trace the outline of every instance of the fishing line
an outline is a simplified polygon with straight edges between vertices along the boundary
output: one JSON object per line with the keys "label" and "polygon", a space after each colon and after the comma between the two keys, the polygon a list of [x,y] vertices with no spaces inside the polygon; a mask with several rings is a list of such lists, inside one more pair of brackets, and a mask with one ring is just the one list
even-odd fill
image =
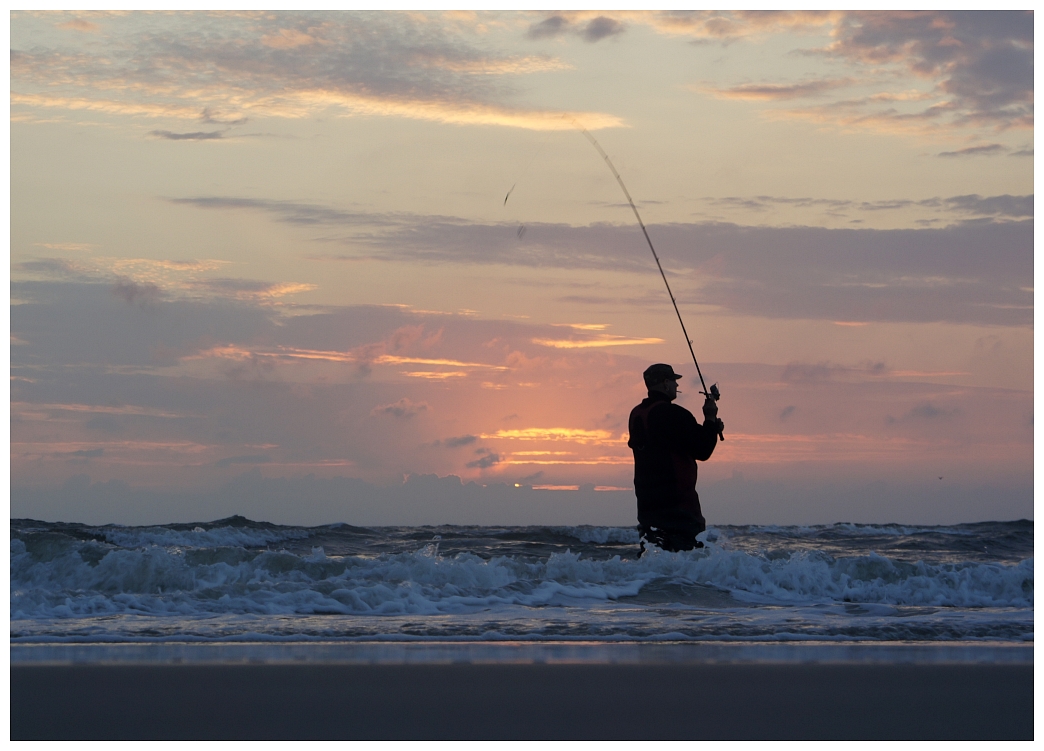
{"label": "fishing line", "polygon": [[[655,260],[658,269],[664,282],[684,335],[703,388],[702,394],[711,397],[716,401],[721,397],[715,383],[708,391],[692,347],[692,341],[688,334],[678,306],[650,237],[636,206],[620,175],[613,164],[610,158],[590,132],[574,121],[573,124],[578,128],[594,147],[601,156],[611,171],[622,190],[636,218]],[[724,436],[719,433],[720,437],[724,440]]]}

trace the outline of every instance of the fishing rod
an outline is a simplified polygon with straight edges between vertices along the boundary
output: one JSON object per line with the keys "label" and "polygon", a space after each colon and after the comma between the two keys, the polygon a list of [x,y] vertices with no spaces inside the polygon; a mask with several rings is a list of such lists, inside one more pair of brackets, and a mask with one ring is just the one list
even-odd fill
{"label": "fishing rod", "polygon": [[[664,282],[684,335],[703,388],[700,393],[712,398],[716,402],[721,397],[716,383],[708,390],[693,350],[692,341],[688,334],[675,298],[672,292],[658,256],[640,214],[623,181],[608,155],[589,131],[578,124],[574,124],[590,142],[601,156],[611,171],[622,190],[632,209],[654,258],[658,269]],[[719,431],[719,437],[724,440],[723,434]]]}

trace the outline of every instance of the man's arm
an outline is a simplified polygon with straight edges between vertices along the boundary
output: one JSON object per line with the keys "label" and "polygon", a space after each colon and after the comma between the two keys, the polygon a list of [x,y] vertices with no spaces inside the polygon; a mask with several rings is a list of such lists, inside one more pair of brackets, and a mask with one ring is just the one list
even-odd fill
{"label": "man's arm", "polygon": [[683,447],[684,452],[697,461],[706,461],[714,451],[718,439],[716,427],[716,423],[700,425],[692,413],[677,405],[672,405],[672,427],[675,434],[676,445]]}

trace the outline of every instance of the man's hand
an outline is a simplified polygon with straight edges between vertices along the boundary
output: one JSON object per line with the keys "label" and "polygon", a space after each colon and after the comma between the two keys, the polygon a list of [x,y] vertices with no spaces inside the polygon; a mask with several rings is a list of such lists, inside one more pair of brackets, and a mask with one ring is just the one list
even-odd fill
{"label": "man's hand", "polygon": [[715,400],[710,396],[708,396],[703,406],[703,411],[705,418],[704,426],[711,429],[718,435],[723,437],[724,424],[721,420],[717,418],[718,408]]}
{"label": "man's hand", "polygon": [[716,402],[712,397],[708,396],[706,399],[702,409],[705,417],[705,422],[714,423],[717,418],[718,408]]}

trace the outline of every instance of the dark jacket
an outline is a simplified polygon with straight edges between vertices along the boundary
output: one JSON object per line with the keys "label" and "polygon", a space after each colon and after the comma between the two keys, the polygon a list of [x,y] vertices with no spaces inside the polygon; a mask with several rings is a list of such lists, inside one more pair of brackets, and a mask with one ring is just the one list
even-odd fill
{"label": "dark jacket", "polygon": [[634,480],[640,525],[700,534],[706,527],[696,490],[697,472],[696,461],[708,460],[717,444],[717,435],[712,429],[699,424],[691,412],[674,403],[662,392],[650,391],[648,397],[632,410],[629,420],[630,437],[628,443],[634,454],[635,468]]}

